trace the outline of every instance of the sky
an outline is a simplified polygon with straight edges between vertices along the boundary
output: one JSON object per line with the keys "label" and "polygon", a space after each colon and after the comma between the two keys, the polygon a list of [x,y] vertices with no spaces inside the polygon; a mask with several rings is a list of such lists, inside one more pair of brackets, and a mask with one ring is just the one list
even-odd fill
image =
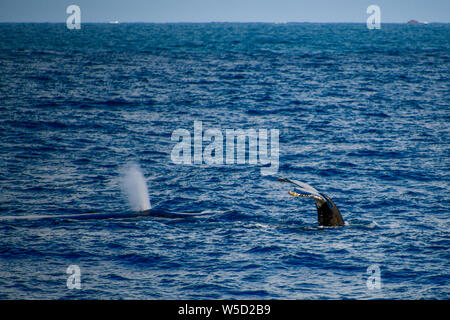
{"label": "sky", "polygon": [[403,23],[412,19],[430,22],[450,22],[450,0],[299,0],[0,0],[0,22],[65,22],[68,16],[65,9],[73,3],[81,8],[81,22],[107,22],[115,19],[121,22],[296,22],[358,22],[365,23],[368,16],[366,10],[369,5],[378,5],[381,10],[381,23]]}

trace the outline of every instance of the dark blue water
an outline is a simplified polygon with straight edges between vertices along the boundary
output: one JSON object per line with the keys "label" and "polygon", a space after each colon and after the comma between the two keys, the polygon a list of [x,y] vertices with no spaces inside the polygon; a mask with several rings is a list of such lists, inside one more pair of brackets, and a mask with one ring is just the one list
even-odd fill
{"label": "dark blue water", "polygon": [[[450,26],[437,24],[412,26],[383,24],[381,30],[367,30],[364,24],[83,24],[81,30],[68,30],[64,24],[0,24],[0,216],[80,214],[87,212],[110,213],[130,212],[130,207],[119,184],[121,169],[131,161],[139,163],[146,178],[151,204],[175,212],[208,211],[208,216],[182,218],[154,217],[78,221],[66,220],[0,221],[0,298],[5,299],[182,299],[376,299],[449,299],[449,232],[450,78]],[[170,139],[173,131],[182,127],[192,133],[194,121],[202,121],[204,129],[278,129],[280,155],[277,175],[262,176],[260,164],[186,165],[173,163],[170,156],[175,143]],[[331,197],[339,207],[347,225],[341,228],[319,228],[313,200],[289,197],[290,186],[276,182],[279,176],[305,181]],[[77,264],[81,271],[81,289],[67,289],[67,266]],[[381,288],[371,290],[366,283],[370,264],[380,267]]]}

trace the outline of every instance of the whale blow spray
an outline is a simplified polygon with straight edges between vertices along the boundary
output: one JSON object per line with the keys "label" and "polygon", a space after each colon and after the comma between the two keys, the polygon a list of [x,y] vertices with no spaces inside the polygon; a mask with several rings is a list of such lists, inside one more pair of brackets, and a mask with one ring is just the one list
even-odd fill
{"label": "whale blow spray", "polygon": [[135,163],[131,163],[124,168],[122,175],[122,189],[126,196],[133,211],[142,211],[151,209],[150,199],[149,198],[147,186],[144,176],[141,169],[139,165]]}

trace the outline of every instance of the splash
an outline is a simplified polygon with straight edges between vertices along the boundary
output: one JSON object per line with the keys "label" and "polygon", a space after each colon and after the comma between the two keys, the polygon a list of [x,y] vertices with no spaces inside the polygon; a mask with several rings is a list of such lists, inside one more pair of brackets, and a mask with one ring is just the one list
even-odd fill
{"label": "splash", "polygon": [[147,186],[144,176],[141,169],[139,165],[135,163],[131,163],[125,167],[122,173],[121,186],[122,184],[122,190],[126,196],[133,211],[140,211],[149,210],[151,207]]}

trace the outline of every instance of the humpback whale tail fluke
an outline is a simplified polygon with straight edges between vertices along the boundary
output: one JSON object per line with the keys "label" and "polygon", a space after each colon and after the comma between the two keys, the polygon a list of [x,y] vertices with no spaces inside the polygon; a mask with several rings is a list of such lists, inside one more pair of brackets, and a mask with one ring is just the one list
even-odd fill
{"label": "humpback whale tail fluke", "polygon": [[283,178],[279,178],[278,181],[283,182],[294,184],[296,188],[292,191],[288,192],[291,196],[312,198],[315,202],[318,214],[318,224],[321,226],[344,226],[344,221],[339,210],[332,200],[327,196],[306,183],[290,179]]}

